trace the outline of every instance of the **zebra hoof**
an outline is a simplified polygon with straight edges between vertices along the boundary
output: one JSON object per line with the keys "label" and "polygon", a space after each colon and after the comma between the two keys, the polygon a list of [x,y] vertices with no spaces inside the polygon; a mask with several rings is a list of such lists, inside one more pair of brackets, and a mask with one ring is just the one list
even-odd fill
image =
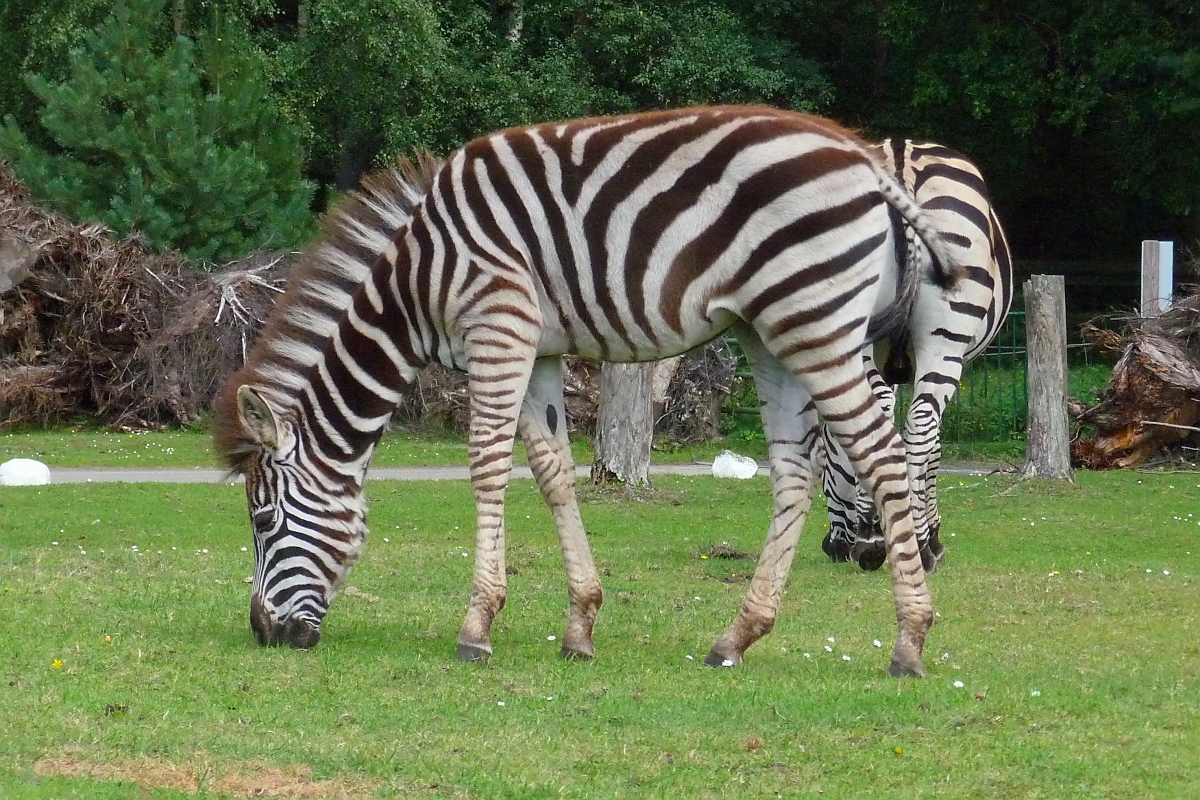
{"label": "zebra hoof", "polygon": [[937,562],[941,562],[944,558],[946,552],[945,547],[940,541],[939,532],[936,527],[929,536],[928,546],[934,558]]}
{"label": "zebra hoof", "polygon": [[741,657],[730,657],[717,652],[713,650],[705,657],[703,662],[705,666],[721,668],[735,667],[741,664]]}
{"label": "zebra hoof", "polygon": [[926,574],[930,575],[936,572],[938,567],[939,559],[929,547],[924,547],[920,549],[922,565]]}
{"label": "zebra hoof", "polygon": [[844,538],[834,538],[832,533],[827,533],[822,542],[822,548],[826,555],[832,560],[839,563],[852,561],[850,545]]}
{"label": "zebra hoof", "polygon": [[486,649],[478,645],[459,643],[456,650],[455,659],[461,662],[487,663],[490,657],[491,653],[490,649]]}
{"label": "zebra hoof", "polygon": [[896,660],[892,660],[888,670],[889,676],[897,678],[909,677],[916,678],[925,678],[925,671],[923,665],[918,661],[913,665],[903,664]]}
{"label": "zebra hoof", "polygon": [[877,570],[882,566],[886,559],[886,551],[882,548],[874,548],[861,551],[858,555],[857,562],[863,571],[873,571]]}
{"label": "zebra hoof", "polygon": [[580,661],[592,661],[595,657],[595,652],[593,647],[588,650],[577,649],[573,647],[569,648],[565,643],[560,650],[560,657],[567,660]]}

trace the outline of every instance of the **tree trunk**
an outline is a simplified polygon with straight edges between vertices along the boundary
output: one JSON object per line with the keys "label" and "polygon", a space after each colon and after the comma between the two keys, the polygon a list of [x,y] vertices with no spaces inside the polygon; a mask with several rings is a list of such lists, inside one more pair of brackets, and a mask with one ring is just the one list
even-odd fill
{"label": "tree trunk", "polygon": [[1026,309],[1028,382],[1028,400],[1027,459],[1022,474],[1024,478],[1044,478],[1074,481],[1069,449],[1070,437],[1066,407],[1067,393],[1066,318],[1064,280],[1062,276],[1034,275],[1023,285]]}
{"label": "tree trunk", "polygon": [[594,460],[591,471],[593,483],[599,485],[622,483],[629,489],[650,487],[649,474],[650,452],[653,433],[652,392],[653,362],[629,364],[603,363],[602,368]]}
{"label": "tree trunk", "polygon": [[683,356],[674,356],[653,363],[652,373],[651,392],[653,414],[652,427],[657,425],[658,421],[666,411],[667,396],[670,385],[682,362]]}

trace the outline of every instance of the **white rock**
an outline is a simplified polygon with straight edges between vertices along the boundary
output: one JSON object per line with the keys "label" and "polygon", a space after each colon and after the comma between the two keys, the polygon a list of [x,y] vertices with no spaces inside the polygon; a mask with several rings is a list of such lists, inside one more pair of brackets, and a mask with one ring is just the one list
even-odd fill
{"label": "white rock", "polygon": [[758,466],[754,459],[739,455],[729,450],[724,450],[714,459],[712,470],[714,477],[725,478],[748,479],[753,477],[757,474]]}
{"label": "white rock", "polygon": [[34,459],[16,458],[0,464],[0,485],[14,486],[29,485],[42,485],[51,483],[50,469],[43,463]]}

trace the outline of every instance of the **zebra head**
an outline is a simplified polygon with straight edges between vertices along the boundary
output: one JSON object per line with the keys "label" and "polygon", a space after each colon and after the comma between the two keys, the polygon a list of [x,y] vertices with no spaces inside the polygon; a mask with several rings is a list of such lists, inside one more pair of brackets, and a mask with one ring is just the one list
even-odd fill
{"label": "zebra head", "polygon": [[235,469],[243,474],[255,546],[255,564],[251,600],[251,627],[258,644],[268,646],[288,645],[303,649],[318,644],[321,622],[364,547],[367,530],[361,484],[335,472],[321,469],[322,463],[306,445],[307,435],[292,417],[274,408],[261,391],[244,384],[236,390],[237,416],[249,446]]}

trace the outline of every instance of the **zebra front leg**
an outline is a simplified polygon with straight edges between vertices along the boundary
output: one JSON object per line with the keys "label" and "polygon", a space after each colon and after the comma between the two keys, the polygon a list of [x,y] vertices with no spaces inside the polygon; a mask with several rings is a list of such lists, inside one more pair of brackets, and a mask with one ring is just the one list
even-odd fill
{"label": "zebra front leg", "polygon": [[[856,562],[865,572],[879,569],[887,559],[882,523],[875,507],[874,501],[855,476],[853,483],[854,489],[854,525],[851,536],[850,559]],[[876,367],[872,349],[864,352],[863,362],[868,382],[879,404],[880,409],[889,420],[894,419],[896,395],[894,390],[882,376]],[[845,469],[853,473],[853,468],[844,452],[837,446],[837,451],[844,461]],[[914,523],[919,519],[914,509]],[[913,477],[910,469],[910,482]]]}
{"label": "zebra front leg", "polygon": [[746,649],[773,629],[801,531],[812,502],[815,478],[814,459],[818,434],[816,412],[806,393],[789,371],[768,352],[757,338],[739,333],[739,338],[752,368],[762,407],[761,412],[768,442],[773,500],[773,515],[763,550],[738,616],[713,645],[703,663],[710,666],[732,666],[740,664]]}
{"label": "zebra front leg", "polygon": [[520,415],[519,427],[526,445],[530,466],[543,497],[551,511],[559,537],[567,574],[569,598],[569,617],[560,653],[565,658],[592,659],[595,655],[592,631],[603,600],[603,593],[584,530],[575,490],[576,477],[567,434],[564,406],[561,357],[542,358],[536,362]]}
{"label": "zebra front leg", "polygon": [[490,630],[495,617],[506,603],[506,585],[504,499],[511,472],[513,443],[518,423],[518,413],[529,381],[533,357],[532,352],[508,342],[489,340],[475,346],[468,340],[468,364],[470,408],[469,461],[477,515],[476,550],[472,591],[468,611],[458,638],[456,659],[462,661],[486,661],[492,652]]}
{"label": "zebra front leg", "polygon": [[922,560],[927,573],[933,573],[946,553],[939,536],[940,522],[936,498],[936,482],[940,459],[940,431],[942,412],[954,392],[936,385],[931,387],[927,377],[922,379],[925,390],[915,395],[907,420],[905,431],[905,441],[910,461],[909,465],[914,494],[919,502],[917,506],[919,542]]}

